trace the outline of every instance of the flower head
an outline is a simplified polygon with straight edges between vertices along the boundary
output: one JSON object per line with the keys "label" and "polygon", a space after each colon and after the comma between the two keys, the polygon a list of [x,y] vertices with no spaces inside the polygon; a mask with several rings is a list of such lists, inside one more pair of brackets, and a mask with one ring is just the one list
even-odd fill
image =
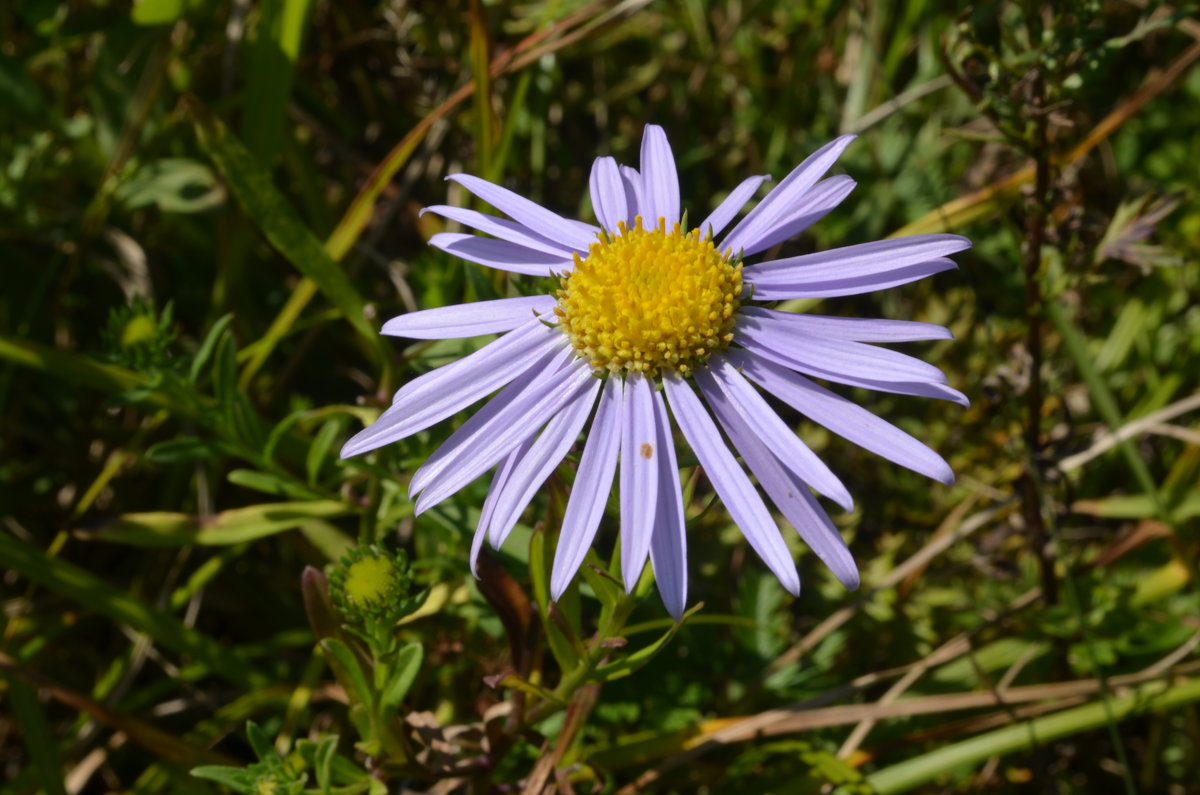
{"label": "flower head", "polygon": [[410,313],[387,322],[382,333],[422,340],[503,334],[469,356],[408,382],[376,423],[349,440],[342,456],[356,455],[424,429],[499,390],[414,473],[410,486],[419,514],[496,466],[472,545],[471,568],[485,539],[499,548],[536,492],[592,420],[562,524],[550,584],[556,599],[572,580],[594,537],[615,478],[620,492],[622,577],[631,590],[649,557],[666,608],[678,619],[686,602],[687,578],[684,516],[670,415],[748,542],[787,589],[797,594],[801,585],[792,557],[765,503],[722,436],[723,432],[773,504],[847,587],[858,587],[858,568],[813,490],[851,511],[854,502],[843,484],[766,403],[765,391],[833,432],[909,469],[949,484],[954,478],[947,463],[924,444],[809,378],[888,392],[967,402],[932,365],[871,343],[951,338],[947,329],[927,323],[793,314],[761,305],[779,299],[847,296],[901,285],[956,266],[946,256],[970,247],[965,237],[940,234],[881,241],[748,265],[742,261],[800,233],[836,207],[855,186],[846,175],[821,179],[854,136],[831,141],[797,167],[731,229],[724,231],[767,178],[749,177],[693,229],[682,214],[674,159],[662,128],[649,125],[643,139],[640,171],[601,156],[593,164],[589,188],[599,227],[562,217],[506,189],[467,174],[448,177],[507,215],[508,219],[443,205],[426,209],[489,235],[438,233],[429,243],[462,259],[507,271],[558,279],[553,294],[493,300]]}
{"label": "flower head", "polygon": [[428,595],[428,591],[412,594],[414,584],[406,554],[401,550],[393,554],[373,545],[355,547],[346,554],[330,575],[331,595],[334,603],[353,631],[365,637],[372,637],[382,631],[384,637],[391,637],[389,629],[397,620],[418,610]]}

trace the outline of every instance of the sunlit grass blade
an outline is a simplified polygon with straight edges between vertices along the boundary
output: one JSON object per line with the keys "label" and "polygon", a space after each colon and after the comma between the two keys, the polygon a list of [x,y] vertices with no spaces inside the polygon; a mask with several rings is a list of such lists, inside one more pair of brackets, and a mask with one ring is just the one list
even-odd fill
{"label": "sunlit grass blade", "polygon": [[171,512],[153,512],[124,514],[88,536],[93,539],[144,547],[173,547],[191,544],[218,546],[243,543],[297,528],[314,519],[331,518],[351,514],[355,509],[345,503],[327,500],[305,502],[271,503],[227,510],[210,517]]}
{"label": "sunlit grass blade", "polygon": [[1107,703],[1095,702],[1017,724],[938,749],[882,770],[869,776],[867,782],[878,795],[906,792],[931,782],[950,771],[969,765],[979,764],[989,758],[1026,750],[1104,726],[1110,719],[1119,720],[1152,712],[1158,712],[1200,701],[1200,680],[1188,679],[1173,684],[1153,683],[1140,687],[1125,695],[1111,698]]}
{"label": "sunlit grass blade", "polygon": [[474,98],[475,124],[476,130],[475,139],[478,173],[484,174],[491,173],[496,124],[493,110],[489,52],[490,45],[484,12],[480,0],[472,0],[469,7],[469,49],[471,69],[475,84]]}
{"label": "sunlit grass blade", "polygon": [[0,336],[0,359],[31,369],[74,385],[93,389],[113,395],[118,395],[134,390],[146,390],[142,400],[152,405],[167,409],[177,416],[203,422],[203,413],[161,391],[146,389],[149,380],[143,375],[119,366],[103,363],[82,354],[60,350],[19,338]]}

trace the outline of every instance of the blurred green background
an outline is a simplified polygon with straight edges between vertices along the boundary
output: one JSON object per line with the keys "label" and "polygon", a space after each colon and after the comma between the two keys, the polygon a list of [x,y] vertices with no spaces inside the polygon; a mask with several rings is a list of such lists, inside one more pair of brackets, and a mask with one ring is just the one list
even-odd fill
{"label": "blurred green background", "polygon": [[[142,3],[15,0],[0,8],[0,779],[5,792],[219,792],[217,785],[186,774],[198,764],[246,765],[258,759],[264,782],[313,772],[313,747],[294,742],[338,734],[334,792],[1200,792],[1200,26],[1187,7],[1127,2],[334,2],[333,0],[144,0]],[[953,230],[975,241],[956,270],[900,289],[825,303],[822,313],[927,320],[951,327],[955,342],[908,346],[945,370],[972,408],[881,394],[851,396],[937,449],[953,464],[959,483],[945,488],[883,462],[793,415],[800,434],[846,482],[859,503],[853,515],[833,514],[863,570],[863,588],[848,594],[788,530],[806,588],[790,598],[750,551],[701,478],[689,505],[690,604],[704,603],[662,647],[649,647],[671,624],[653,593],[635,604],[616,659],[640,649],[639,670],[579,693],[573,711],[521,726],[504,717],[517,701],[557,683],[563,649],[549,646],[572,633],[591,638],[601,609],[586,586],[553,619],[535,598],[550,528],[538,524],[560,497],[542,494],[482,591],[466,565],[486,478],[415,521],[405,494],[409,474],[463,417],[353,461],[338,461],[339,446],[414,376],[471,351],[480,340],[412,344],[377,336],[382,321],[405,311],[543,289],[451,258],[424,245],[441,220],[417,217],[421,206],[469,203],[447,173],[479,173],[568,216],[589,217],[587,175],[598,154],[633,164],[646,122],[665,127],[678,160],[685,207],[702,218],[741,178],[769,172],[778,180],[809,153],[840,132],[860,135],[837,166],[859,182],[854,194],[820,224],[776,250],[783,256],[903,234]],[[360,540],[406,551],[429,598],[395,630],[424,651],[399,717],[418,761],[385,765],[354,749],[361,734],[344,674],[314,649],[313,605],[307,615],[300,573],[339,561]],[[617,515],[610,505],[597,565],[614,544]],[[289,772],[262,772],[274,743]],[[523,686],[484,680],[517,666]]]}

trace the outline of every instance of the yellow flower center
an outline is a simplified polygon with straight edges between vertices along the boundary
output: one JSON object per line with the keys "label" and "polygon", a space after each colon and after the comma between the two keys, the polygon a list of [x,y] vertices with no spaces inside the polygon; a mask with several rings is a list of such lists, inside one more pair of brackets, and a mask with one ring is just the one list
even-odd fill
{"label": "yellow flower center", "polygon": [[349,566],[346,572],[344,591],[346,598],[356,607],[361,609],[382,601],[392,587],[395,570],[391,562],[381,557],[364,557]]}
{"label": "yellow flower center", "polygon": [[721,252],[697,229],[683,234],[678,223],[668,232],[662,222],[653,230],[644,230],[640,216],[632,229],[619,223],[619,235],[605,235],[590,246],[586,259],[575,254],[573,271],[561,277],[555,312],[576,353],[594,367],[616,373],[644,372],[652,378],[665,369],[685,373],[703,363],[711,353],[726,346],[732,340],[734,317],[742,291],[742,265],[729,251]]}

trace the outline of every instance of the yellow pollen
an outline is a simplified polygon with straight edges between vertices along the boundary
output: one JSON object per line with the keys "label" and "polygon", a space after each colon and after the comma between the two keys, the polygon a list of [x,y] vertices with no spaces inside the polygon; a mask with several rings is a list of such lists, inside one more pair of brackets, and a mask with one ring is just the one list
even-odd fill
{"label": "yellow pollen", "polygon": [[575,254],[573,271],[561,277],[555,312],[577,355],[589,361],[593,368],[616,373],[644,372],[652,378],[665,370],[687,373],[703,363],[712,352],[723,348],[732,340],[734,319],[743,287],[741,262],[729,251],[719,252],[708,235],[702,238],[699,230],[682,233],[678,223],[668,232],[662,220],[656,229],[646,230],[638,216],[632,229],[620,222],[618,235],[605,235],[590,246],[586,259]]}

